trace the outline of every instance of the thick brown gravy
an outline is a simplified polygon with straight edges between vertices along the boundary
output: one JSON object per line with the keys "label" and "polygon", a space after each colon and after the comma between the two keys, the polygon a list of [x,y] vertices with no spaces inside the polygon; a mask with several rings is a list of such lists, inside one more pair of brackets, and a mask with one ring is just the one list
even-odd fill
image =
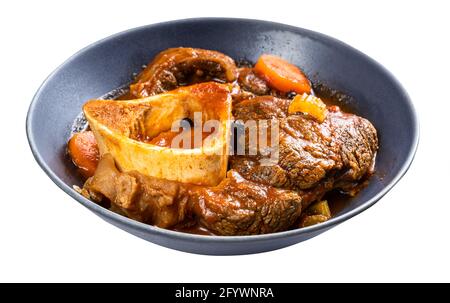
{"label": "thick brown gravy", "polygon": [[[330,90],[325,86],[322,85],[314,87],[316,95],[322,99],[327,106],[339,106],[344,112],[353,112],[349,102],[350,98],[344,94]],[[329,206],[333,217],[342,212],[349,204],[353,197],[343,193],[338,190],[334,190],[328,193],[322,198],[329,202]],[[177,132],[168,131],[160,133],[159,135],[150,139],[141,138],[141,141],[151,143],[163,147],[171,147],[173,139],[178,135],[184,132],[186,136],[190,137],[193,143],[193,130],[183,130],[182,128]],[[187,233],[201,235],[215,235],[211,231],[197,223],[194,225],[178,225],[171,228],[171,230]],[[130,96],[126,89],[119,88],[104,96],[107,99],[125,100],[130,99]],[[80,118],[79,122],[75,121],[73,129],[74,133],[86,128],[86,121]],[[202,132],[202,141],[212,133]],[[292,228],[297,228],[297,226],[293,226]],[[189,148],[196,148],[195,147],[187,147]]]}
{"label": "thick brown gravy", "polygon": [[[315,180],[302,187],[296,183],[298,178],[289,183],[268,183],[290,188],[291,192],[283,191],[282,201],[279,188],[263,184],[266,179],[252,179],[252,172],[245,176],[245,170],[229,171],[229,176],[214,188],[149,177],[144,179],[138,172],[126,172],[118,168],[112,155],[103,155],[97,168],[98,174],[88,182],[86,188],[95,190],[93,196],[88,192],[93,201],[100,203],[112,201],[107,207],[138,221],[147,222],[179,232],[202,235],[216,235],[211,230],[223,235],[264,233],[309,226],[301,220],[313,215],[314,208],[304,209],[305,204],[327,199],[332,217],[338,216],[348,208],[354,196],[335,189],[322,195],[329,187]],[[354,99],[323,84],[310,82],[300,70],[291,73],[293,65],[280,58],[268,54],[261,56],[256,65],[243,59],[235,65],[234,60],[224,54],[208,50],[185,48],[166,49],[153,59],[149,66],[143,66],[143,71],[137,74],[132,84],[124,85],[104,95],[101,99],[127,100],[147,97],[176,88],[178,94],[189,93],[198,97],[201,107],[192,107],[210,117],[218,116],[221,121],[229,118],[229,107],[254,96],[270,96],[282,99],[292,99],[298,93],[306,92],[321,98],[328,108],[330,115],[330,133],[334,127],[331,114],[338,111],[334,107],[338,106],[343,112],[354,113],[357,104]],[[158,129],[157,133],[133,128],[130,138],[165,148],[181,148],[188,149],[201,147],[208,137],[216,134],[201,130],[190,123],[191,128],[172,131],[166,127]],[[316,146],[314,141],[306,136],[310,131],[314,134],[316,124],[302,124],[292,130],[300,132],[285,145],[300,143],[295,138],[307,137],[304,143],[311,143],[310,152],[313,159]],[[299,177],[308,177],[309,169],[297,169],[295,165],[302,157],[287,157],[287,164],[280,164],[282,171],[288,174],[296,170]],[[75,122],[72,131],[86,130],[87,123],[81,114],[80,120]],[[356,192],[367,184],[358,178],[358,183],[349,183],[348,190]],[[205,83],[200,86],[182,88],[191,84],[211,81],[227,83],[228,90],[213,83]],[[253,112],[232,111],[237,117],[241,112],[241,119],[245,120],[249,114],[258,114],[266,109],[257,109]],[[285,201],[295,201],[295,217],[290,213],[285,212]],[[289,100],[280,100],[284,103],[273,103],[268,110],[279,111],[281,106],[289,105]],[[256,226],[250,230],[246,220],[239,214],[244,211]],[[325,149],[335,147],[340,141],[332,146],[328,142],[335,142],[331,140],[321,144],[319,154]],[[330,170],[329,179],[331,185],[340,186],[332,180],[335,170]],[[306,190],[294,193],[294,185]],[[149,208],[142,210],[135,206],[140,203]],[[128,182],[136,182],[137,187],[128,186]],[[335,175],[339,177],[341,173],[337,167]],[[327,209],[324,217],[329,218],[329,213]],[[255,99],[257,106],[264,105]],[[328,125],[318,131],[328,130]],[[313,220],[313,224],[324,220]],[[338,153],[331,151],[331,157]],[[167,205],[170,198],[173,203]],[[284,214],[293,220],[284,218]],[[260,227],[260,222],[267,226]]]}
{"label": "thick brown gravy", "polygon": [[347,205],[348,207],[348,205],[353,197],[338,190],[332,190],[325,195],[323,199],[328,201],[328,202],[332,216],[333,217],[334,217],[344,210]]}

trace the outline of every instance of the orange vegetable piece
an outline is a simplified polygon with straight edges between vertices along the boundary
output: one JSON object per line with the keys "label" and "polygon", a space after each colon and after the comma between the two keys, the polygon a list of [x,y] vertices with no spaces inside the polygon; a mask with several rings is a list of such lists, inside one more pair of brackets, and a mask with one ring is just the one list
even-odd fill
{"label": "orange vegetable piece", "polygon": [[84,131],[86,132],[77,133],[72,136],[68,143],[68,150],[69,154],[72,159],[73,163],[79,168],[81,173],[86,177],[93,176],[97,167],[99,159],[99,152],[96,139],[92,131]]}
{"label": "orange vegetable piece", "polygon": [[308,79],[298,67],[275,55],[263,54],[259,58],[254,68],[255,72],[265,79],[271,87],[285,93],[290,92],[295,92],[298,94],[307,93],[311,93],[311,86]]}
{"label": "orange vegetable piece", "polygon": [[295,96],[293,100],[290,104],[288,110],[289,114],[300,112],[306,113],[310,115],[316,119],[321,123],[323,122],[326,117],[327,113],[327,109],[325,104],[320,98],[304,93],[303,95],[299,95]]}

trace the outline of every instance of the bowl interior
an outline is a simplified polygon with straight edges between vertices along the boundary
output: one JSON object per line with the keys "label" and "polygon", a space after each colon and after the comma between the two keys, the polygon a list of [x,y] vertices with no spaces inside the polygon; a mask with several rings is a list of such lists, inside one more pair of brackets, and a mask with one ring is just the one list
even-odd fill
{"label": "bowl interior", "polygon": [[142,65],[147,63],[160,51],[170,47],[187,46],[218,50],[236,59],[246,59],[254,62],[261,53],[272,53],[283,57],[302,68],[313,82],[319,82],[355,97],[348,105],[357,113],[371,121],[378,130],[380,145],[376,163],[376,174],[365,189],[340,212],[346,213],[361,206],[399,178],[411,160],[417,143],[417,124],[414,111],[405,92],[388,72],[378,64],[354,49],[332,38],[313,32],[280,24],[252,20],[232,19],[191,19],[143,27],[118,34],[91,45],[68,60],[47,79],[36,95],[30,110],[28,120],[28,134],[34,153],[41,159],[41,164],[68,187],[75,184],[80,185],[80,179],[66,155],[66,143],[69,137],[74,119],[78,116],[85,101],[91,98],[96,98],[132,80],[132,74],[140,71]]}

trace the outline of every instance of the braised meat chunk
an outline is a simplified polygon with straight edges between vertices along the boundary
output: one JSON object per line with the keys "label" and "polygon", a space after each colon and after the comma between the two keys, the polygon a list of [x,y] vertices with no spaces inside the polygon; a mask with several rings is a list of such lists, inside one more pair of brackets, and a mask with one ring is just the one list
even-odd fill
{"label": "braised meat chunk", "polygon": [[181,223],[197,220],[204,226],[218,235],[244,235],[277,232],[288,229],[299,219],[303,207],[307,206],[327,190],[323,187],[313,192],[298,192],[290,190],[279,189],[246,180],[235,171],[229,171],[227,177],[218,185],[214,187],[197,186],[146,176],[135,171],[125,173],[118,170],[111,154],[105,154],[100,161],[94,176],[87,180],[81,192],[85,197],[104,205],[108,205],[111,210],[125,215],[135,220],[165,228],[169,228]]}
{"label": "braised meat chunk", "polygon": [[291,226],[299,218],[302,208],[302,196],[298,193],[294,191],[279,189],[246,180],[235,171],[229,171],[228,176],[222,183],[215,187],[210,188],[204,187],[198,187],[191,190],[191,195],[190,199],[194,214],[199,218],[201,224],[205,226],[210,230],[221,235],[245,235],[275,232],[285,230]]}
{"label": "braised meat chunk", "polygon": [[228,82],[233,82],[237,77],[237,68],[233,60],[229,57],[219,52],[193,48],[170,48],[158,54],[142,73],[139,74],[134,84],[130,85],[130,95],[136,98],[145,97],[175,89],[180,86],[209,81]]}
{"label": "braised meat chunk", "polygon": [[252,93],[256,95],[267,95],[270,93],[270,89],[266,81],[253,72],[253,68],[247,67],[239,68],[239,73],[238,82],[241,88],[246,91]]}
{"label": "braised meat chunk", "polygon": [[135,171],[126,173],[118,171],[113,157],[109,154],[105,154],[100,161],[94,176],[90,178],[86,181],[81,193],[85,196],[99,203],[109,203],[112,210],[125,215],[135,220],[165,228],[170,227],[184,220],[186,212],[187,200],[186,189],[178,182],[146,176]]}
{"label": "braised meat chunk", "polygon": [[348,188],[350,184],[357,181],[367,174],[371,172],[375,155],[378,145],[376,131],[369,121],[355,115],[343,113],[336,106],[329,112],[324,122],[320,123],[305,114],[289,115],[287,109],[290,101],[273,97],[259,97],[236,104],[233,111],[235,118],[245,122],[249,119],[277,119],[279,123],[279,160],[277,164],[271,165],[260,165],[261,155],[233,155],[230,160],[231,168],[236,170],[246,179],[277,187],[291,189],[310,189],[326,178],[334,178],[342,188]]}

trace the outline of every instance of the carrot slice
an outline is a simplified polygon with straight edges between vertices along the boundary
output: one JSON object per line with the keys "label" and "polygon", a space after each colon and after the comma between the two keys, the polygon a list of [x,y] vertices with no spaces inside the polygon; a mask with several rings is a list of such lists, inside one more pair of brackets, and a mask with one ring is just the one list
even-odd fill
{"label": "carrot slice", "polygon": [[99,159],[99,152],[96,140],[92,131],[84,131],[86,132],[77,133],[72,136],[68,143],[68,152],[71,157],[73,162],[80,170],[84,177],[88,177],[93,176],[97,167]]}
{"label": "carrot slice", "polygon": [[308,79],[298,67],[275,55],[263,54],[258,60],[254,68],[256,73],[257,73],[265,79],[271,87],[285,93],[290,92],[295,92],[299,94],[311,92],[311,86]]}

